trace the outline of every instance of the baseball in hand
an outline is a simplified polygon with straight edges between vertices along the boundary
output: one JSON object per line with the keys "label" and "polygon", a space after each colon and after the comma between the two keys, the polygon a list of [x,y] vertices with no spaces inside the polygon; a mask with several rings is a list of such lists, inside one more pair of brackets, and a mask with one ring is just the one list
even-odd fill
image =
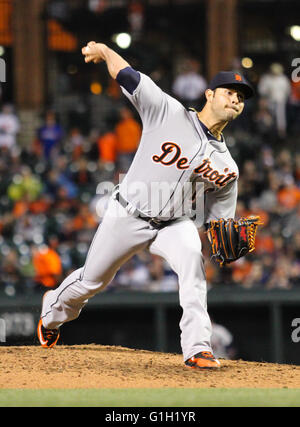
{"label": "baseball in hand", "polygon": [[104,58],[102,51],[103,49],[101,48],[105,45],[91,41],[86,46],[82,48],[82,53],[85,58],[85,62],[87,63],[92,62],[97,63],[101,62]]}

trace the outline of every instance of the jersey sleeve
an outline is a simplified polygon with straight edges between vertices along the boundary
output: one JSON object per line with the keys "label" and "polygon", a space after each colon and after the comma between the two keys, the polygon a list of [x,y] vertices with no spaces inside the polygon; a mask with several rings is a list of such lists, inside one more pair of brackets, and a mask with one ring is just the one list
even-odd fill
{"label": "jersey sleeve", "polygon": [[132,90],[133,85],[120,81],[120,77],[116,79],[120,84],[121,89],[123,93],[135,107],[139,114],[142,122],[144,132],[147,131],[152,130],[162,124],[165,118],[168,102],[168,95],[160,89],[153,81],[151,78],[144,74],[139,72],[140,79],[137,83],[136,87]]}
{"label": "jersey sleeve", "polygon": [[212,220],[217,220],[221,218],[227,219],[235,217],[236,205],[237,201],[238,189],[237,180],[234,180],[221,189],[214,192],[210,192],[205,195],[204,210],[204,223],[207,223]]}

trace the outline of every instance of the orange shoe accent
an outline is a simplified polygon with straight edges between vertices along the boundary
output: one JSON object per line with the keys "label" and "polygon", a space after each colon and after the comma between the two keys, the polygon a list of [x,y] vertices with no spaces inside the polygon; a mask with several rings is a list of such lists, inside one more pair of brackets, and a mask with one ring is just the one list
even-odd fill
{"label": "orange shoe accent", "polygon": [[214,357],[212,353],[207,351],[202,351],[204,352],[197,353],[197,354],[186,361],[185,360],[185,365],[190,368],[211,369],[219,369],[221,366],[220,362]]}
{"label": "orange shoe accent", "polygon": [[59,338],[60,334],[58,330],[48,329],[44,328],[42,324],[42,319],[40,319],[38,323],[37,330],[37,335],[41,345],[44,348],[51,348],[55,346]]}

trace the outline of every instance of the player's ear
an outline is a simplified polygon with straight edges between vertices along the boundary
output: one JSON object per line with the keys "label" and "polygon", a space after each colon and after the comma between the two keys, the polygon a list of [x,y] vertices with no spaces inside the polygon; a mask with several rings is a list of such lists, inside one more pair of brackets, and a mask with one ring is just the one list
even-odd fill
{"label": "player's ear", "polygon": [[214,91],[210,89],[206,89],[205,93],[205,97],[207,102],[211,101],[211,99],[212,99],[214,95]]}

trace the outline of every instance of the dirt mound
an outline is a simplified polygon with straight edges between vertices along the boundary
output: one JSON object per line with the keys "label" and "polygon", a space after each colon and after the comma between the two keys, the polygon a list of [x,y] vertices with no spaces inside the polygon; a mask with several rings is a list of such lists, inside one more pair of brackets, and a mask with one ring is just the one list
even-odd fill
{"label": "dirt mound", "polygon": [[65,346],[59,345],[52,349],[44,349],[39,346],[5,347],[0,346],[0,388],[31,388],[35,389],[44,388],[162,388],[176,387],[187,388],[207,388],[211,387],[232,388],[300,388],[300,366],[251,362],[222,360],[222,368],[217,371],[204,371],[189,369],[184,366],[181,355],[175,354],[169,354],[124,348],[95,345]]}

